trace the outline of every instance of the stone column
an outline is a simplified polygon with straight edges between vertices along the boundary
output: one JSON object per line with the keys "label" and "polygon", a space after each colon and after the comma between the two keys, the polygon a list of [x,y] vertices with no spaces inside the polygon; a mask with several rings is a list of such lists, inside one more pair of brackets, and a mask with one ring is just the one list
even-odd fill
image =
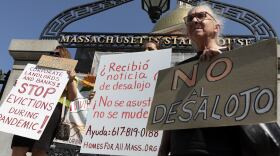
{"label": "stone column", "polygon": [[[13,64],[9,78],[2,97],[1,101],[3,101],[12,88],[15,81],[19,76],[23,70],[26,64],[31,63],[36,64],[39,59],[40,59],[41,55],[48,55],[59,45],[58,41],[54,40],[25,40],[13,39],[10,44],[9,51],[14,60],[14,64]],[[11,154],[11,145],[12,137],[13,135],[11,134],[0,132],[0,155],[3,156],[10,156]],[[3,102],[0,102],[0,106],[1,104]]]}

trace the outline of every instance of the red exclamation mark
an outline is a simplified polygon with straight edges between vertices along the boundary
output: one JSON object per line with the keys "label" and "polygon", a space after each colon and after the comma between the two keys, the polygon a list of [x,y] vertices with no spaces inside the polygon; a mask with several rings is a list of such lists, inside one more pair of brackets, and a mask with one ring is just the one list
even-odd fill
{"label": "red exclamation mark", "polygon": [[91,106],[93,110],[95,110],[96,104],[96,99],[93,103],[92,101],[91,104],[93,106]]}
{"label": "red exclamation mark", "polygon": [[46,123],[49,117],[50,116],[45,116],[45,118],[41,126],[40,125],[40,130],[37,131],[37,133],[41,133],[42,131],[42,129]]}

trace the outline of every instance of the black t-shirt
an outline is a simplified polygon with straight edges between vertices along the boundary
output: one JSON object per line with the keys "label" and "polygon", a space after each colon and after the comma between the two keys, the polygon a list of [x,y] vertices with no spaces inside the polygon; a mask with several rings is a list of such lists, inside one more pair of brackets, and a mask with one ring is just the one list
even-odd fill
{"label": "black t-shirt", "polygon": [[[204,156],[202,155],[209,156],[238,156],[242,155],[241,152],[240,142],[241,132],[241,126],[228,126],[226,127],[202,128],[193,129],[173,130],[170,131],[170,151],[172,156],[177,156],[175,155],[182,156]],[[198,60],[202,52],[197,52],[197,55],[193,57],[178,63],[178,65],[183,64],[197,60]]]}
{"label": "black t-shirt", "polygon": [[198,60],[200,56],[202,53],[202,51],[199,51],[199,53],[198,51],[196,55],[181,62],[177,63],[177,65],[179,65],[187,63]]}
{"label": "black t-shirt", "polygon": [[200,128],[194,129],[172,130],[170,132],[171,142],[170,149],[171,155],[202,156],[200,155],[211,156],[241,156],[240,138],[241,130],[240,126],[228,126],[226,127]]}

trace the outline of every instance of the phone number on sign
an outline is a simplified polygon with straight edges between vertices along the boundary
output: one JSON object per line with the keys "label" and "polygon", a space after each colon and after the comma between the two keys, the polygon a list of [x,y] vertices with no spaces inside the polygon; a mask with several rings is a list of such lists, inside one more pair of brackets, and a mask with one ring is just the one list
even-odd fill
{"label": "phone number on sign", "polygon": [[86,135],[91,135],[92,138],[95,135],[112,136],[123,136],[144,137],[158,137],[159,133],[158,131],[149,131],[145,129],[147,128],[138,129],[140,128],[133,128],[122,126],[124,127],[114,127],[111,129],[105,129],[104,125],[101,130],[92,130],[91,126],[89,126],[89,128],[87,130]]}

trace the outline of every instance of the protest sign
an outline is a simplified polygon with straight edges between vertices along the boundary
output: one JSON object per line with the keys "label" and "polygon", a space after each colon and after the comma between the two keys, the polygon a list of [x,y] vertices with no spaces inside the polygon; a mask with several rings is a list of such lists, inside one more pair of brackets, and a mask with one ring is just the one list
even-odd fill
{"label": "protest sign", "polygon": [[43,54],[37,64],[39,66],[52,68],[65,70],[68,71],[72,71],[74,70],[76,66],[78,61],[76,60],[66,58],[56,57],[44,55]]}
{"label": "protest sign", "polygon": [[124,52],[107,52],[109,51],[105,52],[95,51],[92,65],[91,73],[92,73],[96,74],[99,66],[101,56],[106,55],[119,54],[126,53]]}
{"label": "protest sign", "polygon": [[166,68],[170,66],[171,58],[171,49],[148,52],[144,52],[120,54],[101,56],[95,87],[96,94],[92,102],[93,108],[89,109],[85,133],[81,147],[81,153],[90,153],[103,154],[122,155],[139,156],[143,155],[148,156],[153,155],[153,156],[157,155],[161,139],[162,132],[158,131],[146,131],[146,124],[152,100],[157,77],[158,70]]}
{"label": "protest sign", "polygon": [[68,75],[66,71],[58,70],[54,70],[45,68],[41,68],[35,65],[31,64],[27,64],[21,75],[18,78],[16,83],[1,105],[0,108],[0,131],[14,134],[37,140],[39,139],[46,126],[57,103],[68,81]]}
{"label": "protest sign", "polygon": [[276,39],[265,41],[246,47],[237,49],[233,51],[224,53],[214,58],[209,62],[195,61],[160,71],[154,98],[149,117],[147,128],[154,130],[186,129],[191,128],[228,126],[233,125],[242,125],[276,121],[278,110],[276,97],[277,85],[277,48]]}
{"label": "protest sign", "polygon": [[75,145],[80,146],[82,142],[82,136],[84,135],[85,131],[86,120],[87,110],[91,101],[88,98],[90,93],[93,89],[94,88],[95,76],[87,74],[77,74],[76,78],[77,78],[78,85],[77,92],[77,97],[75,100],[71,102],[65,118],[65,123],[69,124],[70,126],[70,136],[68,140],[64,141],[56,139],[54,141],[56,142]]}

